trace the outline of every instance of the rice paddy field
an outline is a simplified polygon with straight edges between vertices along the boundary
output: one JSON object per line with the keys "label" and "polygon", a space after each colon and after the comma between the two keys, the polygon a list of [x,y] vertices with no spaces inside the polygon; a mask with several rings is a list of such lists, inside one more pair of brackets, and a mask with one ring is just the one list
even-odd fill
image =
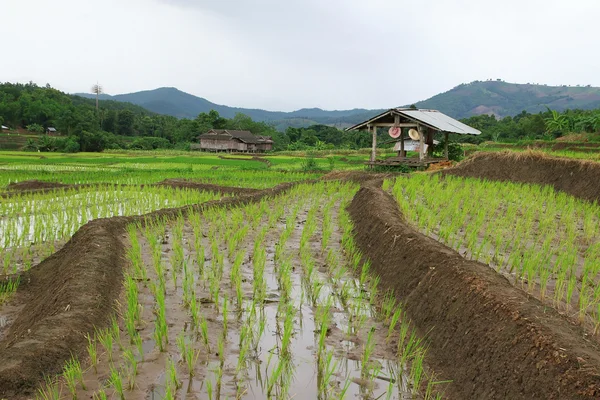
{"label": "rice paddy field", "polygon": [[[569,192],[540,173],[520,180],[471,176],[477,159],[450,173],[379,174],[364,172],[365,153],[323,154],[313,158],[302,154],[253,156],[152,152],[85,154],[73,155],[3,152],[0,161],[0,399],[376,399],[557,398],[556,393],[568,393],[567,398],[595,398],[600,389],[600,210],[593,191]],[[576,168],[568,179],[579,180]]]}

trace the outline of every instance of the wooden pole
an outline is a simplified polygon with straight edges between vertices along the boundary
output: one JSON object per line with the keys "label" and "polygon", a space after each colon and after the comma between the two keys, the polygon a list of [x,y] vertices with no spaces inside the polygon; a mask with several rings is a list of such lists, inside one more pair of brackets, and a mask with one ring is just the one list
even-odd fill
{"label": "wooden pole", "polygon": [[406,157],[405,147],[404,138],[401,131],[401,138],[400,145],[401,143],[400,152],[400,156],[402,157]]}
{"label": "wooden pole", "polygon": [[377,129],[374,125],[373,127],[369,126],[369,129],[372,129],[372,149],[370,161],[375,163],[376,155],[377,135]]}
{"label": "wooden pole", "polygon": [[444,156],[447,161],[449,159],[448,152],[448,144],[449,136],[448,132],[445,132],[444,135],[445,144],[444,145]]}
{"label": "wooden pole", "polygon": [[421,125],[419,123],[418,127],[419,137],[419,160],[422,161],[423,161],[424,157],[424,131]]}
{"label": "wooden pole", "polygon": [[434,134],[432,129],[428,129],[427,132],[427,144],[428,146],[427,151],[428,157],[432,157],[433,155],[433,140]]}

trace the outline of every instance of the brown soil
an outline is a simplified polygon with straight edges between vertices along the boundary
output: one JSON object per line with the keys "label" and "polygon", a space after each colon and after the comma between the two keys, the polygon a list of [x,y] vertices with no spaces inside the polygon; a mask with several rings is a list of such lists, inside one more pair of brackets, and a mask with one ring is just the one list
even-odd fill
{"label": "brown soil", "polygon": [[504,278],[484,264],[466,260],[453,250],[411,228],[403,219],[394,199],[380,188],[380,181],[364,184],[348,208],[355,225],[356,240],[364,255],[372,261],[372,273],[379,275],[384,289],[393,289],[421,334],[427,334],[429,342],[429,362],[438,374],[452,381],[445,393],[452,398],[521,399],[598,398],[600,394],[600,354],[597,346],[583,339],[582,331],[569,323],[557,313],[513,286]]}
{"label": "brown soil", "polygon": [[183,179],[167,179],[156,184],[158,186],[166,186],[174,188],[187,188],[191,189],[211,191],[222,194],[242,195],[253,194],[262,191],[259,189],[232,187],[221,186],[212,184],[202,183],[192,181]]}
{"label": "brown soil", "polygon": [[162,217],[172,217],[216,205],[234,206],[258,201],[264,197],[279,194],[295,184],[283,184],[276,187],[237,197],[231,197],[192,206],[157,211],[144,216],[130,217],[116,217],[91,221],[78,230],[62,249],[22,275],[19,288],[10,305],[23,305],[23,311],[17,315],[0,341],[0,398],[29,398],[45,376],[60,373],[63,365],[72,355],[83,355],[87,341],[85,335],[94,333],[94,327],[106,326],[115,302],[121,289],[123,268],[125,264],[125,250],[121,240],[129,223]]}
{"label": "brown soil", "polygon": [[[10,197],[16,194],[31,193],[41,193],[50,192],[56,189],[78,189],[101,185],[112,185],[110,184],[65,184],[57,182],[47,182],[35,180],[29,180],[11,184],[7,186],[7,192],[0,193],[1,197]],[[260,189],[221,186],[213,184],[201,183],[183,179],[167,179],[153,185],[160,186],[166,186],[174,188],[186,188],[200,190],[205,190],[223,194],[240,195],[244,195],[256,193],[260,191]],[[140,185],[142,188],[144,185]]]}
{"label": "brown soil", "polygon": [[10,191],[38,190],[39,189],[52,189],[69,187],[74,185],[63,184],[56,182],[50,182],[35,180],[25,180],[27,181],[18,182],[9,184],[6,189]]}
{"label": "brown soil", "polygon": [[600,163],[548,156],[542,153],[532,152],[516,153],[508,151],[495,153],[478,153],[457,165],[455,168],[444,170],[441,174],[446,174],[465,177],[472,177],[492,180],[509,181],[533,184],[544,184],[553,186],[557,190],[562,191],[585,200],[600,202]]}
{"label": "brown soil", "polygon": [[25,304],[22,312],[17,316],[0,343],[0,398],[14,398],[20,395],[31,395],[36,386],[46,374],[59,374],[62,365],[71,355],[81,353],[85,347],[85,334],[93,331],[93,326],[103,326],[111,314],[112,303],[120,291],[123,248],[118,238],[124,225],[124,219],[115,218],[93,221],[82,227],[65,247],[22,276],[22,283],[13,302]]}

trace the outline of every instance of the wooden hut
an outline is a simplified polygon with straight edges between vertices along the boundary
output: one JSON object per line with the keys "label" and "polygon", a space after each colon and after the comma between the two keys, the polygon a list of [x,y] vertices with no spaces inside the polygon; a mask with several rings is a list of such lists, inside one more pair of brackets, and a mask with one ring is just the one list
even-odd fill
{"label": "wooden hut", "polygon": [[236,130],[212,129],[198,137],[199,141],[199,146],[192,146],[192,149],[197,149],[207,151],[249,152],[263,152],[272,150],[273,144],[271,137],[265,136],[255,135],[248,131]]}
{"label": "wooden hut", "polygon": [[[422,166],[448,160],[448,134],[479,135],[481,132],[436,110],[432,110],[405,108],[393,108],[365,121],[346,129],[347,131],[356,130],[369,131],[372,135],[372,151],[368,165],[397,165]],[[398,136],[396,148],[398,152],[398,156],[381,160],[376,160],[377,128],[385,128],[389,129],[390,136]],[[434,133],[443,133],[445,140],[444,158],[433,158]],[[404,134],[410,132],[412,139],[418,143],[418,158],[406,158],[405,139]]]}

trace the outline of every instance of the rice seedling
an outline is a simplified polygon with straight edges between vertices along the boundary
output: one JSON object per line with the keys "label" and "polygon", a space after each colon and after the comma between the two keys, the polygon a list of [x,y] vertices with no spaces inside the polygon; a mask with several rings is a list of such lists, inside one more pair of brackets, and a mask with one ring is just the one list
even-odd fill
{"label": "rice seedling", "polygon": [[3,282],[0,282],[0,305],[7,301],[16,291],[19,285],[20,281],[20,277],[15,278],[10,278]]}
{"label": "rice seedling", "polygon": [[178,378],[177,375],[177,371],[175,365],[175,364],[171,358],[169,358],[168,357],[166,371],[167,369],[167,386],[170,386],[173,390],[173,392],[175,392],[181,387],[182,383]]}
{"label": "rice seedling", "polygon": [[113,346],[114,344],[113,331],[109,329],[104,329],[96,332],[96,336],[104,348],[107,354],[109,362],[113,362]]}
{"label": "rice seedling", "polygon": [[103,390],[105,389],[101,389],[96,392],[92,395],[93,400],[108,400],[108,398],[106,392]]}
{"label": "rice seedling", "polygon": [[166,316],[165,294],[163,290],[156,290],[155,294],[156,306],[155,312],[156,316],[155,325],[154,336],[156,344],[161,352],[164,352],[168,343],[168,330]]}
{"label": "rice seedling", "polygon": [[77,399],[77,383],[79,382],[83,390],[86,390],[85,384],[83,378],[83,374],[82,370],[81,365],[73,356],[65,365],[63,368],[63,373],[62,375],[65,381],[73,399]]}
{"label": "rice seedling", "polygon": [[112,387],[115,393],[119,398],[121,400],[125,400],[123,384],[122,378],[119,371],[112,365],[110,365],[110,372],[108,382],[109,387]]}
{"label": "rice seedling", "polygon": [[208,324],[204,316],[200,315],[200,335],[203,343],[208,354],[209,352],[210,354],[209,338],[208,331]]}
{"label": "rice seedling", "polygon": [[197,360],[199,358],[200,352],[199,350],[195,350],[191,344],[189,344],[185,347],[184,352],[184,356],[183,357],[188,369],[188,373],[190,377],[194,376],[194,371]]}
{"label": "rice seedling", "polygon": [[125,370],[127,375],[127,387],[131,392],[135,387],[135,380],[138,373],[138,362],[133,353],[132,349],[126,349],[123,353],[123,357],[126,362],[126,366]]}
{"label": "rice seedling", "polygon": [[208,399],[211,400],[213,399],[213,392],[212,381],[209,379],[205,381],[207,393]]}
{"label": "rice seedling", "polygon": [[59,383],[48,376],[44,376],[44,382],[41,386],[37,391],[36,395],[36,399],[43,400],[60,400],[62,396],[62,392]]}
{"label": "rice seedling", "polygon": [[92,339],[92,338],[89,333],[86,336],[88,342],[87,349],[90,360],[90,365],[94,368],[94,372],[97,374],[98,357],[97,352],[97,347],[96,338]]}

